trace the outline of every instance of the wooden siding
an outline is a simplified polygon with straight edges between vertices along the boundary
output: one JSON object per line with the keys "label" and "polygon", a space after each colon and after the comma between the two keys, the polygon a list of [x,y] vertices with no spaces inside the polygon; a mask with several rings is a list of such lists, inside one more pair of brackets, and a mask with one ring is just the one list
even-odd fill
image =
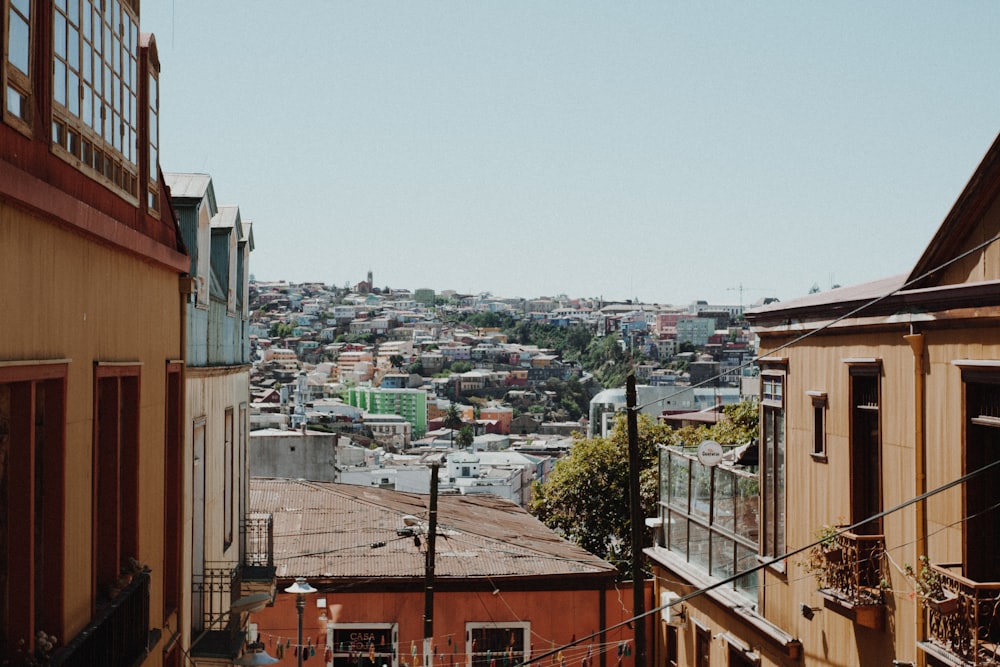
{"label": "wooden siding", "polygon": [[[91,558],[93,518],[91,514],[94,362],[129,362],[141,365],[138,537],[139,548],[136,557],[155,572],[162,572],[163,509],[164,411],[167,360],[181,358],[181,303],[176,272],[105,246],[0,202],[0,245],[4,250],[4,261],[0,263],[0,282],[4,287],[5,325],[0,333],[0,354],[4,363],[57,358],[68,359],[66,422],[65,560],[63,637],[72,637],[91,620]],[[162,609],[162,580],[152,577],[151,609]]]}

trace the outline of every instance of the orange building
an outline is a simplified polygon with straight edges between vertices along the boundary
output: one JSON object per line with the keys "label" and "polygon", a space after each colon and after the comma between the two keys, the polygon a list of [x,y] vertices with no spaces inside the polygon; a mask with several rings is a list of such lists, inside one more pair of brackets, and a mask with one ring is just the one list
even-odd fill
{"label": "orange building", "polygon": [[[283,664],[295,664],[297,647],[321,664],[343,667],[397,667],[429,664],[424,651],[429,497],[380,489],[296,480],[252,479],[251,507],[275,515],[275,554],[279,591],[274,607],[252,615],[260,642]],[[438,502],[433,584],[432,631],[428,654],[438,667],[501,667],[544,655],[540,664],[582,665],[631,667],[633,631],[623,624],[632,616],[630,584],[617,584],[615,566],[562,539],[515,504],[492,496],[444,496]],[[305,597],[302,616],[303,640],[299,646],[297,596],[281,591],[302,576],[318,591]]]}
{"label": "orange building", "polygon": [[70,2],[5,2],[1,27],[4,47],[0,78],[4,99],[0,119],[0,281],[3,285],[3,333],[0,337],[0,603],[0,664],[21,664],[27,655],[62,665],[179,664],[180,655],[170,640],[183,585],[178,545],[181,532],[180,418],[183,398],[183,314],[187,257],[158,167],[158,55],[153,37],[139,34],[139,0]]}

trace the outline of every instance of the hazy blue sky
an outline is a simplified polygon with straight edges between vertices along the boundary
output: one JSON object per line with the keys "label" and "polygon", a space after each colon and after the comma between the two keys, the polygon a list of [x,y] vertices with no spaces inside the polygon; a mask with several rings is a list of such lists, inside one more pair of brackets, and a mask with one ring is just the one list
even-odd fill
{"label": "hazy blue sky", "polygon": [[1000,129],[1000,2],[682,2],[607,1],[376,2],[227,0],[144,0],[140,26],[156,34],[161,64],[161,164],[164,170],[211,173],[219,202],[236,204],[254,224],[252,271],[258,279],[355,284],[373,270],[376,285],[530,297],[560,294],[681,304],[700,298],[723,303],[751,302],[767,294],[786,300],[806,293],[812,285],[853,284],[910,270]]}

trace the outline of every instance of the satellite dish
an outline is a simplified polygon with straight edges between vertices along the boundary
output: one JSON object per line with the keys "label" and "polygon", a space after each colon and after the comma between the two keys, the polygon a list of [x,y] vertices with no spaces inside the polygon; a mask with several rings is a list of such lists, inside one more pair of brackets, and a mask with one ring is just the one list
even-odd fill
{"label": "satellite dish", "polygon": [[404,515],[403,520],[404,524],[408,526],[412,526],[419,525],[420,522],[418,518],[412,515]]}

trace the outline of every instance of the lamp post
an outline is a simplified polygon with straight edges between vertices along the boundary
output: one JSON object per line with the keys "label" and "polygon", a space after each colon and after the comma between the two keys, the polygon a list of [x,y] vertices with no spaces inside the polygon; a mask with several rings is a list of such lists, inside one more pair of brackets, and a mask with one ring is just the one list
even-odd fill
{"label": "lamp post", "polygon": [[298,620],[298,639],[297,662],[298,667],[302,667],[303,659],[303,617],[305,605],[305,595],[315,593],[318,591],[307,583],[305,577],[297,577],[295,583],[285,589],[285,592],[296,594],[296,604]]}

